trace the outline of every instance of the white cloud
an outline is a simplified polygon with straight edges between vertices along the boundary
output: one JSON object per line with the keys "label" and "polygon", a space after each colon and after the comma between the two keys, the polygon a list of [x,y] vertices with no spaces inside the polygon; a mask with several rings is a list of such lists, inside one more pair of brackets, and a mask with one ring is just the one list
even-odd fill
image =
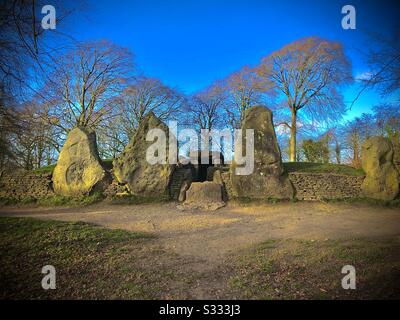
{"label": "white cloud", "polygon": [[370,80],[372,78],[373,74],[371,71],[367,71],[359,73],[355,76],[355,80],[358,81],[363,81]]}

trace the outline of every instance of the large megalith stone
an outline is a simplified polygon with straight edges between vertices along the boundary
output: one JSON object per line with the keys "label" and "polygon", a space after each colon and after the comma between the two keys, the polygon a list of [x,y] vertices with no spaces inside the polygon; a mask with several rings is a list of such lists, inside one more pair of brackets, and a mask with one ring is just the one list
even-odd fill
{"label": "large megalith stone", "polygon": [[243,165],[236,164],[239,151],[236,145],[234,159],[231,166],[231,179],[233,195],[236,197],[263,198],[269,198],[288,199],[293,197],[294,191],[289,179],[283,173],[283,168],[280,150],[278,145],[272,118],[272,112],[267,108],[263,106],[257,106],[246,109],[241,127],[243,134],[242,144],[243,152],[243,157],[246,152],[246,129],[254,129],[254,169],[252,173],[247,175],[239,175],[235,168],[239,168]]}
{"label": "large megalith stone", "polygon": [[[118,182],[125,185],[131,194],[141,196],[169,198],[169,186],[174,168],[174,164],[169,164],[169,142],[171,138],[175,140],[171,142],[176,144],[176,138],[169,134],[169,128],[151,112],[145,116],[133,137],[119,157],[113,161],[114,174]],[[146,155],[150,147],[159,141],[155,138],[154,140],[147,141],[146,137],[150,129],[159,129],[158,132],[164,132],[166,138],[165,149],[165,161],[159,161],[164,163],[153,163],[148,162]],[[156,157],[161,156],[156,152],[154,154]]]}
{"label": "large megalith stone", "polygon": [[400,143],[394,144],[392,142],[393,146],[394,153],[393,160],[394,164],[398,172],[400,173]]}
{"label": "large megalith stone", "polygon": [[97,186],[101,185],[106,177],[106,173],[101,163],[98,153],[96,141],[96,136],[95,132],[82,128],[73,128],[68,135],[65,143],[61,151],[55,168],[53,172],[53,185],[54,191],[58,194],[69,196],[76,196],[88,194]]}
{"label": "large megalith stone", "polygon": [[192,209],[211,210],[215,210],[224,206],[225,204],[222,198],[222,186],[218,183],[206,181],[207,182],[192,182],[189,188],[186,192],[186,197],[185,202],[181,205],[177,207],[180,209]]}
{"label": "large megalith stone", "polygon": [[371,198],[389,201],[395,199],[399,192],[399,174],[394,165],[393,158],[394,153],[392,144],[387,138],[375,136],[367,139],[362,146],[362,167],[366,174],[366,177],[363,182],[362,187],[362,191],[365,196]]}

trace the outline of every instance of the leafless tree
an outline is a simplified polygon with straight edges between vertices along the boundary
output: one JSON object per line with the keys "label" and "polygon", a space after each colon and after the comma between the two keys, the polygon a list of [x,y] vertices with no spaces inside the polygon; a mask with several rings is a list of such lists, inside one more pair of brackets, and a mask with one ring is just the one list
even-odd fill
{"label": "leafless tree", "polygon": [[128,139],[132,136],[144,118],[149,112],[153,112],[160,120],[165,121],[169,119],[171,120],[177,116],[182,102],[182,95],[175,90],[167,86],[157,79],[143,76],[140,76],[130,85],[125,89],[119,99],[120,111],[121,117],[119,119],[124,131]]}
{"label": "leafless tree", "polygon": [[5,97],[0,94],[0,178],[4,172],[8,170],[14,158],[13,150],[10,139],[12,134],[18,131],[19,128],[16,116],[14,110],[5,106]]}
{"label": "leafless tree", "polygon": [[369,63],[371,70],[375,70],[371,78],[372,84],[380,88],[382,94],[389,94],[400,89],[400,29],[392,36],[394,37],[388,39],[381,37],[377,39],[379,50],[371,51],[369,55]]}
{"label": "leafless tree", "polygon": [[351,68],[340,43],[328,41],[315,37],[311,37],[296,41],[285,46],[281,49],[264,58],[257,69],[259,75],[275,83],[277,89],[281,95],[290,111],[291,117],[290,121],[285,124],[290,130],[290,161],[295,161],[296,153],[297,120],[299,111],[302,110],[310,121],[316,120],[325,121],[337,119],[346,111],[339,88],[351,80]]}
{"label": "leafless tree", "polygon": [[225,80],[225,85],[227,98],[227,102],[225,106],[225,112],[228,117],[228,120],[232,128],[239,128],[243,119],[244,111],[254,105],[261,104],[265,101],[265,95],[273,95],[273,83],[268,79],[264,79],[259,76],[254,68],[250,68],[249,66],[245,66],[239,70],[229,75]]}
{"label": "leafless tree", "polygon": [[371,49],[367,54],[367,64],[369,68],[368,76],[362,79],[357,79],[362,83],[361,88],[352,103],[352,107],[364,91],[369,88],[375,88],[379,90],[382,95],[392,94],[400,89],[400,30],[398,27],[391,37],[385,37],[381,35],[371,34],[369,36],[371,45]]}
{"label": "leafless tree", "polygon": [[105,121],[98,127],[96,131],[97,135],[97,139],[98,149],[101,158],[106,159],[113,159],[124,150],[125,146],[128,144],[130,136],[128,136],[123,126],[125,120],[123,115],[118,114],[113,117]]}
{"label": "leafless tree", "polygon": [[[45,41],[43,36],[46,32],[41,26],[41,20],[43,16],[41,12],[42,7],[48,3],[43,0],[5,0],[0,2],[0,83],[2,86],[3,94],[19,98],[27,93],[31,94],[36,90],[32,84],[33,78],[40,78],[45,74],[43,65],[46,57],[54,48],[48,45],[49,41]],[[62,4],[62,0],[54,0],[51,4],[56,7],[58,25],[67,17],[71,14],[73,10],[68,9]],[[57,30],[52,30],[47,32],[47,40],[51,39],[62,38],[63,43],[67,42],[67,37],[65,34],[61,35]],[[78,1],[74,7],[78,7]]]}
{"label": "leafless tree", "polygon": [[4,90],[7,94],[11,94],[16,88],[16,84],[20,84],[26,76],[29,68],[33,61],[37,60],[39,52],[38,45],[38,39],[43,29],[40,28],[40,20],[36,18],[37,13],[38,1],[30,0],[26,1],[18,0],[13,0],[9,1],[0,1],[0,71],[1,81]]}
{"label": "leafless tree", "polygon": [[23,104],[18,106],[18,110],[14,114],[18,128],[11,133],[9,140],[12,146],[12,150],[14,157],[13,161],[21,168],[28,170],[40,168],[44,165],[48,165],[54,163],[59,150],[59,146],[60,140],[55,131],[55,129],[46,118],[45,111],[40,104],[37,104],[35,100]]}
{"label": "leafless tree", "polygon": [[199,129],[208,129],[210,130],[218,126],[221,121],[221,114],[226,98],[225,89],[223,83],[219,81],[217,81],[203,91],[197,93],[190,97],[188,102],[186,105],[186,110],[188,113],[188,118],[187,123],[195,126]]}
{"label": "leafless tree", "polygon": [[126,87],[127,82],[133,71],[132,56],[128,50],[117,46],[107,41],[99,41],[78,44],[75,49],[68,52],[59,58],[51,77],[44,88],[44,92],[48,96],[47,103],[53,119],[53,124],[67,131],[75,126],[95,128],[111,114],[111,110],[116,107],[116,99]]}

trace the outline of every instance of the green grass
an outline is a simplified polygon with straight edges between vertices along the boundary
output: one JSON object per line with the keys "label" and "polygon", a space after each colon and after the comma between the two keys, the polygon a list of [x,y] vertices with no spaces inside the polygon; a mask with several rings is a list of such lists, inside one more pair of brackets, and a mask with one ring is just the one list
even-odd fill
{"label": "green grass", "polygon": [[126,194],[128,195],[122,195],[114,196],[110,199],[106,200],[110,203],[113,204],[119,204],[117,205],[124,204],[128,205],[131,204],[141,204],[160,203],[164,203],[169,201],[171,200],[167,197],[169,196],[161,197],[157,197],[141,196]]}
{"label": "green grass", "polygon": [[104,198],[101,192],[95,192],[90,195],[81,196],[77,197],[70,197],[66,196],[56,195],[50,197],[42,198],[37,199],[35,203],[39,206],[48,207],[66,206],[73,207],[80,207],[89,205],[103,200]]}
{"label": "green grass", "polygon": [[22,206],[26,205],[33,206],[31,205],[42,207],[56,207],[60,206],[77,207],[81,207],[96,203],[103,200],[104,196],[99,192],[94,192],[93,194],[76,197],[72,197],[57,195],[42,198],[26,197],[20,199],[0,197],[0,206],[13,206],[18,205]]}
{"label": "green grass", "polygon": [[326,199],[323,201],[327,202],[331,202],[335,203],[336,202],[352,204],[363,204],[376,207],[377,207],[400,208],[400,198],[399,198],[389,201],[382,200],[369,198],[362,197],[358,197],[356,198],[334,199]]}
{"label": "green grass", "polygon": [[84,207],[98,202],[105,201],[110,204],[121,205],[151,204],[154,203],[165,203],[171,201],[168,197],[150,197],[131,195],[123,195],[115,196],[109,199],[104,197],[101,192],[94,192],[93,194],[76,197],[57,195],[41,198],[26,197],[21,199],[9,198],[0,197],[0,206],[25,206],[48,207]]}
{"label": "green grass", "polygon": [[[238,259],[236,272],[229,278],[229,286],[243,298],[260,299],[369,299],[400,298],[400,243],[398,239],[379,239],[374,240],[360,239],[352,240],[327,240],[323,241],[301,240],[285,240],[269,241],[258,245]],[[344,265],[353,265],[356,269],[356,290],[343,290],[340,283],[343,276],[340,271]]]}
{"label": "green grass", "polygon": [[53,165],[44,166],[40,168],[33,170],[32,172],[36,174],[51,173],[52,173],[56,165],[57,164],[51,164]]}
{"label": "green grass", "polygon": [[22,199],[18,199],[7,197],[0,197],[0,207],[3,206],[23,205],[34,204],[37,200],[37,199],[30,197],[26,197]]}
{"label": "green grass", "polygon": [[327,173],[340,174],[354,176],[364,176],[365,174],[362,169],[356,169],[350,166],[345,165],[333,164],[316,163],[302,162],[287,162],[283,163],[285,171],[289,173],[292,172],[302,172],[323,173]]}
{"label": "green grass", "polygon": [[[44,221],[28,218],[0,218],[0,284],[0,299],[8,298],[78,298],[101,298],[114,296],[117,298],[121,296],[132,298],[150,298],[152,293],[145,289],[144,276],[137,265],[136,257],[129,255],[130,260],[125,260],[126,252],[135,252],[151,237],[146,234],[107,229],[80,222],[73,223],[49,221]],[[57,289],[45,291],[41,287],[41,268],[45,265],[53,265],[56,269],[56,281]],[[121,267],[126,265],[131,265],[129,276]],[[124,285],[129,283],[133,284],[126,289]],[[139,260],[141,255],[136,255]]]}

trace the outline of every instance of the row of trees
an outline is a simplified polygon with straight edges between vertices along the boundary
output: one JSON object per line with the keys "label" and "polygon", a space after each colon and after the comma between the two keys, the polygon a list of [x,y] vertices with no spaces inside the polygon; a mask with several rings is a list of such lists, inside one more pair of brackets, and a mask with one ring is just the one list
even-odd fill
{"label": "row of trees", "polygon": [[[37,88],[41,86],[47,75],[46,70],[53,58],[53,54],[57,51],[57,45],[49,46],[54,36],[56,39],[60,34],[55,31],[46,35],[46,41],[43,41],[45,37],[45,31],[41,26],[41,10],[47,3],[41,0],[11,0],[9,1],[0,1],[0,135],[0,174],[6,169],[17,167],[28,168],[39,167],[46,163],[52,162],[57,152],[56,137],[50,133],[55,128],[42,117],[44,107],[36,104],[35,95],[40,95]],[[57,22],[61,23],[70,13],[61,4],[60,0],[56,0],[51,3],[56,6],[58,10]]]}
{"label": "row of trees", "polygon": [[390,139],[396,151],[396,161],[399,161],[400,141],[400,108],[395,105],[381,105],[373,108],[372,113],[363,113],[362,115],[335,127],[327,130],[321,134],[313,137],[305,136],[301,138],[301,149],[298,153],[297,160],[302,161],[327,163],[331,162],[338,163],[347,163],[357,168],[361,167],[361,146],[366,139],[372,136],[384,136]]}
{"label": "row of trees", "polygon": [[[335,143],[336,162],[341,162],[344,135],[334,130],[326,130],[321,143],[307,139],[302,144],[303,148],[298,149],[298,138],[307,137],[307,132],[333,127],[346,111],[341,89],[352,81],[351,66],[340,43],[313,37],[298,40],[263,58],[257,66],[252,67],[246,66],[199,92],[187,95],[163,84],[160,80],[136,73],[132,53],[108,41],[98,41],[82,43],[73,42],[66,49],[40,55],[39,45],[42,40],[35,24],[35,10],[30,7],[38,4],[34,1],[14,0],[14,5],[1,8],[16,17],[15,8],[24,13],[19,20],[8,21],[8,14],[1,15],[0,25],[7,24],[7,33],[1,40],[8,44],[0,49],[12,50],[12,46],[18,46],[18,56],[23,60],[15,62],[13,68],[7,67],[7,56],[0,55],[1,85],[0,90],[2,167],[12,164],[27,169],[37,168],[54,162],[69,130],[75,126],[79,126],[95,129],[98,134],[100,154],[105,158],[113,158],[122,150],[148,112],[153,112],[163,120],[178,120],[180,124],[201,129],[210,129],[229,126],[233,129],[240,127],[245,109],[257,104],[266,104],[272,107],[283,150],[291,161],[299,160],[302,154],[310,161],[330,161],[329,144]],[[371,64],[378,65],[382,61],[381,70],[364,85],[376,85],[386,93],[397,90],[398,70],[392,65],[388,70],[385,56],[371,56]],[[20,92],[16,97],[17,87],[31,88],[31,92],[25,100]],[[313,151],[319,145],[329,147],[315,159]],[[349,123],[345,127],[349,133],[354,124]],[[357,161],[355,152],[352,161],[355,166]],[[391,81],[381,80],[391,75]],[[18,73],[8,72],[15,67]],[[375,112],[375,118],[382,113]],[[389,120],[385,118],[385,126]]]}

